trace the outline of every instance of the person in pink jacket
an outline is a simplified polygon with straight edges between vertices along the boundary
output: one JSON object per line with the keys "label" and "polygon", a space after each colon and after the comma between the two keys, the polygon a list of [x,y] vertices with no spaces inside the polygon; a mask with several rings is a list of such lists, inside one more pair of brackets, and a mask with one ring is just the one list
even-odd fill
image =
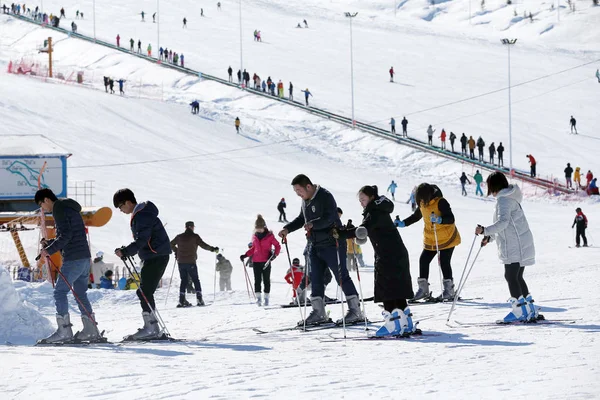
{"label": "person in pink jacket", "polygon": [[261,281],[264,281],[264,305],[269,306],[271,263],[280,253],[281,247],[278,241],[272,232],[267,229],[265,219],[259,213],[255,223],[255,233],[252,238],[252,247],[244,254],[240,256],[242,262],[246,258],[251,256],[254,271],[255,291],[258,306],[262,305]]}

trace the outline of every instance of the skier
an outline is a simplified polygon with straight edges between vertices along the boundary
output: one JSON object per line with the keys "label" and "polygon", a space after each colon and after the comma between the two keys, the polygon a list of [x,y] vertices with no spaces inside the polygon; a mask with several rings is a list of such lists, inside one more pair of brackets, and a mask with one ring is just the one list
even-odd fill
{"label": "skier", "polygon": [[293,296],[292,300],[290,304],[298,304],[297,295],[297,290],[301,283],[304,275],[304,268],[300,265],[300,261],[297,257],[292,260],[292,268],[288,269],[286,274],[284,278],[286,282],[292,286],[292,292]]}
{"label": "skier", "polygon": [[403,136],[406,137],[407,137],[407,128],[408,122],[406,118],[407,117],[403,117],[403,121],[402,119],[401,123],[403,130]]}
{"label": "skier", "polygon": [[293,101],[293,85],[291,81],[290,80],[289,87],[289,101]]}
{"label": "skier", "polygon": [[600,69],[597,69],[596,73],[595,75],[598,80],[599,84],[600,82]]}
{"label": "skier", "polygon": [[116,38],[117,46],[118,47],[120,47],[120,35],[118,34]]}
{"label": "skier", "polygon": [[445,129],[442,129],[441,134],[439,138],[441,139],[441,149],[446,149],[446,139],[447,133],[446,135]]}
{"label": "skier", "polygon": [[492,239],[497,241],[499,258],[505,266],[505,278],[508,284],[511,297],[509,300],[513,310],[504,318],[502,322],[529,321],[538,320],[538,309],[533,305],[534,301],[523,278],[524,268],[535,263],[535,250],[533,236],[520,203],[523,197],[518,185],[510,185],[502,172],[494,172],[487,177],[488,195],[493,195],[497,200],[494,215],[494,224],[486,227],[478,225],[474,233],[478,235],[484,235],[481,246],[486,246]]}
{"label": "skier", "polygon": [[503,157],[504,147],[502,144],[502,142],[500,142],[497,148],[498,160],[498,164],[499,168],[501,165],[503,168]]}
{"label": "skier", "polygon": [[266,89],[267,87],[266,83],[263,79],[262,84],[262,92],[265,93],[266,93]]}
{"label": "skier", "polygon": [[151,57],[152,52],[152,48],[151,44],[148,44],[147,49],[148,58],[149,57]]}
{"label": "skier", "polygon": [[238,80],[238,84],[241,84],[242,80],[241,70],[238,70],[237,74]]}
{"label": "skier", "polygon": [[475,160],[474,150],[476,145],[476,143],[472,136],[470,136],[468,141],[469,151],[469,155],[470,159]]}
{"label": "skier", "polygon": [[114,80],[111,78],[109,78],[109,83],[108,81],[109,85],[110,93],[113,94],[114,94]]}
{"label": "skier", "polygon": [[145,13],[143,10],[141,13],[142,22],[145,22]]}
{"label": "skier", "polygon": [[466,183],[471,184],[466,175],[465,172],[462,172],[460,179],[462,190],[462,194],[463,196],[467,196],[467,190],[466,192],[465,185]]}
{"label": "skier", "polygon": [[359,192],[359,201],[363,209],[363,221],[360,227],[343,231],[342,234],[348,238],[356,237],[359,244],[365,244],[368,236],[375,252],[375,265],[374,302],[383,302],[384,308],[384,324],[376,331],[375,336],[407,336],[414,332],[416,328],[412,321],[412,316],[406,300],[413,297],[412,285],[409,264],[409,258],[407,250],[398,231],[395,227],[390,216],[394,208],[394,203],[384,196],[379,196],[377,186],[363,186]]}
{"label": "skier", "polygon": [[476,183],[476,196],[478,195],[483,196],[483,192],[481,188],[481,183],[483,182],[483,178],[479,170],[476,170],[476,173],[473,178]]}
{"label": "skier", "polygon": [[573,179],[576,184],[576,190],[579,190],[581,187],[581,178],[580,167],[576,167]]}
{"label": "skier", "polygon": [[117,81],[119,85],[120,95],[124,95],[125,94],[124,89],[124,82],[126,82],[122,79],[120,79]]}
{"label": "skier", "polygon": [[183,28],[187,28],[187,20],[184,16],[183,21]]}
{"label": "skier", "polygon": [[138,48],[137,53],[140,54],[141,54],[141,40],[138,40]]}
{"label": "skier", "polygon": [[[259,213],[255,222],[255,233],[252,238],[252,247],[244,254],[239,257],[242,263],[246,257],[252,256],[255,283],[254,286],[258,306],[262,306],[261,280],[264,281],[264,305],[268,307],[269,303],[271,281],[270,283],[271,266],[273,261],[279,255],[281,248],[279,243],[272,232],[267,229],[265,219]],[[274,253],[272,249],[274,246]]]}
{"label": "skier", "polygon": [[243,78],[245,82],[245,86],[247,87],[250,79],[250,75],[244,68],[243,74]]}
{"label": "skier", "polygon": [[454,153],[455,152],[454,147],[454,143],[457,137],[453,132],[451,132],[449,138],[451,145],[452,153]]}
{"label": "skier", "polygon": [[468,140],[465,134],[463,132],[462,135],[460,139],[461,145],[461,155],[466,157],[467,155],[467,148],[466,150]]}
{"label": "skier", "polygon": [[391,183],[388,187],[387,190],[387,192],[391,193],[393,199],[395,202],[395,193],[397,186],[393,179]]}
{"label": "skier", "polygon": [[411,209],[414,213],[417,207],[416,200],[416,192],[417,188],[418,187],[414,186],[410,194],[409,198],[406,202],[406,204],[411,204]]}
{"label": "skier", "polygon": [[400,227],[409,226],[423,218],[424,222],[424,248],[419,259],[419,273],[418,284],[419,288],[413,300],[427,299],[431,297],[428,280],[429,274],[429,266],[432,260],[439,254],[439,261],[443,276],[443,292],[436,300],[441,301],[452,301],[455,295],[451,264],[451,259],[454,248],[461,243],[461,238],[455,223],[455,219],[448,201],[444,198],[440,189],[434,185],[423,183],[416,190],[416,200],[419,208],[409,217],[402,221]]}
{"label": "skier", "polygon": [[393,77],[394,79],[394,71],[393,66],[392,66],[389,71],[390,77],[390,82],[394,83]]}
{"label": "skier", "polygon": [[228,81],[231,82],[232,82],[232,73],[233,71],[231,66],[230,65],[227,71],[228,73]]}
{"label": "skier", "polygon": [[119,258],[132,257],[137,254],[141,260],[141,267],[143,271],[140,278],[141,282],[137,292],[141,304],[144,326],[131,336],[131,340],[146,340],[154,338],[159,338],[161,334],[158,323],[153,312],[155,308],[154,294],[161,280],[167,266],[171,254],[170,241],[162,223],[158,217],[159,212],[156,206],[150,201],[138,203],[133,192],[129,189],[120,189],[113,195],[113,205],[123,213],[132,215],[130,225],[134,241],[130,244],[114,251]]}
{"label": "skier", "polygon": [[567,163],[567,166],[564,171],[565,175],[566,183],[566,187],[572,189],[572,183],[571,178],[573,171],[572,166],[571,168],[570,163]]}
{"label": "skier", "polygon": [[304,19],[303,22],[305,26],[305,28],[308,28],[308,25],[306,19]]}
{"label": "skier", "polygon": [[480,162],[484,162],[484,151],[485,143],[482,138],[481,136],[480,136],[477,141],[476,147],[477,145],[478,149],[479,159]]}
{"label": "skier", "polygon": [[194,232],[195,227],[194,222],[189,221],[185,223],[185,231],[174,238],[170,243],[171,248],[174,253],[178,263],[178,267],[181,281],[180,288],[179,302],[177,307],[188,307],[192,305],[185,299],[185,291],[188,284],[188,277],[190,277],[196,292],[197,302],[197,306],[205,306],[202,296],[202,290],[198,275],[198,271],[196,263],[198,246],[207,251],[218,253],[219,248],[211,246],[205,243],[199,235]]}
{"label": "skier", "polygon": [[428,130],[427,128],[428,140],[428,144],[432,146],[432,140],[433,134],[435,131],[436,130],[432,129],[432,125],[429,125]]}
{"label": "skier", "polygon": [[576,210],[576,216],[573,223],[572,228],[576,226],[576,247],[579,248],[580,246],[580,238],[583,238],[583,243],[584,241],[583,247],[588,247],[587,239],[585,234],[585,230],[587,229],[588,222],[587,218],[583,213],[579,206]]}
{"label": "skier", "polygon": [[155,13],[153,13],[152,17],[153,19],[153,23],[156,23],[156,18],[155,20],[156,15],[156,11]]}
{"label": "skier", "polygon": [[494,165],[494,156],[496,152],[496,148],[495,147],[494,142],[492,142],[488,149],[489,150],[490,164]]}
{"label": "skier", "polygon": [[391,125],[391,133],[394,134],[396,133],[395,124],[395,120],[392,116],[389,124]]}
{"label": "skier", "polygon": [[239,117],[236,117],[235,122],[236,133],[238,133],[239,135],[240,125],[241,123]]}
{"label": "skier", "polygon": [[597,178],[593,178],[588,186],[588,190],[587,191],[588,195],[598,195],[600,194],[599,189],[597,185]]}
{"label": "skier", "polygon": [[184,62],[184,56],[182,53],[179,58],[180,60],[180,65],[183,69],[185,67]]}
{"label": "skier", "polygon": [[100,279],[100,289],[114,289],[114,285],[112,279],[113,275],[113,271],[108,269]]}
{"label": "skier", "polygon": [[225,258],[220,252],[217,256],[216,271],[219,272],[219,283],[220,291],[226,291],[224,290],[230,291],[232,290],[231,283],[231,275],[233,268],[230,261]]}
{"label": "skier", "polygon": [[[74,340],[91,341],[97,341],[101,339],[92,307],[87,296],[88,283],[90,271],[91,256],[84,223],[80,213],[81,207],[75,200],[69,199],[59,200],[50,189],[46,188],[36,191],[34,199],[36,204],[46,213],[52,213],[54,220],[56,232],[56,238],[48,240],[42,239],[42,248],[40,255],[44,260],[60,250],[63,262],[54,290],[54,295],[56,310],[57,331],[41,341],[48,343],[55,343],[66,342]],[[80,310],[83,326],[83,330],[73,335],[69,312],[69,307],[67,295],[71,287],[73,289],[73,293],[79,300],[77,304]],[[48,267],[53,266],[50,259]]]}
{"label": "skier", "polygon": [[530,173],[531,177],[536,177],[536,161],[534,157],[531,155],[529,154],[525,156],[529,159],[530,165]]}
{"label": "skier", "polygon": [[203,8],[201,8],[201,17],[204,17]]}
{"label": "skier", "polygon": [[282,198],[278,204],[277,207],[278,212],[279,210],[279,218],[278,222],[283,222],[288,223],[286,216],[285,210],[286,206],[285,198]]}
{"label": "skier", "polygon": [[278,97],[282,99],[283,99],[284,95],[284,86],[281,80],[280,79],[277,85],[278,93]]}
{"label": "skier", "polygon": [[110,78],[105,76],[103,77],[103,81],[105,88],[105,92],[108,93],[109,79]]}
{"label": "skier", "polygon": [[576,121],[574,117],[572,116],[571,115],[570,122],[571,134],[572,134],[574,129],[576,135],[577,134],[578,134],[576,126]]}
{"label": "skier", "polygon": [[159,50],[159,60],[163,60],[164,55],[164,51],[163,47],[160,47]]}
{"label": "skier", "polygon": [[218,10],[221,11],[221,3],[219,2],[218,1],[217,6]]}
{"label": "skier", "polygon": [[[60,11],[60,18],[66,18],[65,13],[65,12],[64,8],[61,8]],[[25,10],[22,11],[25,12]]]}
{"label": "skier", "polygon": [[276,86],[274,82],[271,82],[270,89],[270,94],[273,96],[275,96],[275,90]]}
{"label": "skier", "polygon": [[594,177],[592,172],[590,171],[592,170],[588,170],[587,174],[586,175],[586,189],[590,187],[589,186]]}
{"label": "skier", "polygon": [[309,96],[312,96],[312,94],[309,90],[308,87],[306,90],[302,90],[300,91],[305,93],[305,98],[306,106],[309,106]]}
{"label": "skier", "polygon": [[132,37],[130,40],[130,51],[133,52],[134,50],[134,40]]}
{"label": "skier", "polygon": [[292,185],[297,195],[302,198],[301,212],[293,221],[286,225],[279,233],[279,237],[286,238],[288,234],[303,227],[307,235],[311,271],[312,293],[311,301],[312,311],[305,321],[300,321],[299,324],[313,325],[328,322],[329,318],[325,310],[323,277],[325,269],[329,268],[346,297],[348,308],[347,314],[336,322],[350,324],[362,321],[363,317],[356,288],[347,270],[345,254],[346,250],[346,244],[344,240],[338,240],[336,232],[340,229],[342,225],[337,213],[337,206],[332,194],[322,187],[313,184],[306,175],[301,174],[296,176],[292,181]]}

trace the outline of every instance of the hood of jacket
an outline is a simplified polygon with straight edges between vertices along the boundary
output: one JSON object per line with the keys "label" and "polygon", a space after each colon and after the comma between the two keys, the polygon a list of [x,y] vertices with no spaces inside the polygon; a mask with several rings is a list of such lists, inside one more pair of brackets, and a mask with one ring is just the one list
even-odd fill
{"label": "hood of jacket", "polygon": [[134,209],[133,215],[140,213],[139,214],[150,217],[154,218],[158,216],[159,212],[157,207],[150,201],[139,203],[138,203]]}
{"label": "hood of jacket", "polygon": [[53,211],[52,211],[54,215],[59,215],[64,214],[66,208],[67,209],[68,208],[73,210],[78,213],[80,212],[82,208],[80,204],[76,201],[72,199],[66,199],[62,200],[58,200],[54,203],[53,207]]}
{"label": "hood of jacket", "polygon": [[371,201],[365,208],[363,215],[365,215],[373,211],[379,211],[384,212],[389,214],[393,212],[394,208],[394,203],[385,196],[380,196],[380,197]]}
{"label": "hood of jacket", "polygon": [[519,203],[521,203],[523,198],[522,192],[518,186],[519,185],[513,184],[515,185],[510,185],[506,188],[503,189],[498,192],[497,197],[497,198],[504,197],[510,198],[514,200]]}

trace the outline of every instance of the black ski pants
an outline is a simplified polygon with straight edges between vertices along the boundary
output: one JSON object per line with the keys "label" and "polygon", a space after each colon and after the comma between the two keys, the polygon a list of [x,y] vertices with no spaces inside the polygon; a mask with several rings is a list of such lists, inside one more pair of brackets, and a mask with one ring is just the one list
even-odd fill
{"label": "black ski pants", "polygon": [[408,306],[406,299],[395,299],[397,300],[385,301],[383,302],[384,308],[387,311],[391,313],[394,309],[398,309],[403,310]]}
{"label": "black ski pants", "polygon": [[[429,275],[430,264],[432,260],[437,256],[437,252],[424,249],[420,257],[419,264],[420,270],[419,274],[419,278],[428,279]],[[440,250],[440,260],[443,279],[453,279],[451,264],[451,259],[454,248],[450,248],[448,249]]]}
{"label": "black ski pants", "polygon": [[503,153],[499,152],[498,153],[498,166],[503,166]]}
{"label": "black ski pants", "polygon": [[253,262],[254,279],[254,283],[255,293],[261,293],[261,283],[264,282],[264,293],[266,294],[270,293],[270,288],[271,284],[270,279],[271,270],[271,266],[265,268],[265,262]]}
{"label": "black ski pants", "polygon": [[474,150],[475,149],[469,149],[469,152],[470,158],[474,160],[475,159]]}
{"label": "black ski pants", "polygon": [[[151,312],[150,307],[155,308],[154,294],[164,273],[170,258],[169,255],[164,255],[151,258],[150,259],[141,261],[141,275],[140,279],[141,281],[140,286],[136,292],[141,304],[143,311],[147,312]],[[148,300],[149,306],[146,302],[144,296]]]}
{"label": "black ski pants", "polygon": [[524,267],[520,266],[520,263],[513,263],[511,264],[505,264],[505,278],[508,284],[511,297],[513,297],[517,299],[521,296],[526,297],[529,293],[527,285],[523,278]]}
{"label": "black ski pants", "polygon": [[202,290],[198,275],[197,266],[196,264],[179,263],[178,265],[181,282],[180,287],[180,295],[185,296],[186,290],[189,280],[191,280],[195,289],[197,298],[202,296]]}
{"label": "black ski pants", "polygon": [[285,211],[282,209],[278,211],[280,212],[279,218],[279,222],[286,222],[287,220]]}
{"label": "black ski pants", "polygon": [[578,226],[576,229],[576,245],[579,246],[580,244],[580,240],[581,236],[583,238],[584,246],[587,246],[588,243],[585,234],[585,227],[581,228],[581,230]]}

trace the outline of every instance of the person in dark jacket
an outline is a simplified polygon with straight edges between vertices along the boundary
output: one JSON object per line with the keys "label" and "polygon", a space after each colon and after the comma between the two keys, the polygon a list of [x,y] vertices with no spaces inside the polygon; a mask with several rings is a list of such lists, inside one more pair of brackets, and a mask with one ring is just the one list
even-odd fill
{"label": "person in dark jacket", "polygon": [[114,289],[114,285],[112,280],[113,274],[113,270],[109,270],[105,272],[105,273],[100,279],[100,288],[103,289]]}
{"label": "person in dark jacket", "polygon": [[378,336],[401,335],[409,335],[415,331],[415,327],[412,321],[412,316],[406,300],[413,298],[413,294],[408,252],[396,227],[390,216],[394,209],[394,203],[384,196],[379,196],[377,186],[365,186],[359,190],[358,198],[363,210],[363,220],[360,227],[343,231],[342,235],[348,238],[357,237],[357,244],[365,244],[367,235],[373,246],[375,254],[375,261],[374,302],[383,302],[384,308],[384,323],[374,335]]}
{"label": "person in dark jacket", "polygon": [[[295,177],[291,183],[296,193],[302,200],[301,210],[299,215],[279,232],[279,237],[286,238],[289,233],[304,227],[309,244],[310,274],[312,286],[311,306],[313,310],[306,320],[298,324],[319,324],[330,320],[325,311],[323,278],[325,269],[329,267],[345,295],[348,303],[348,313],[344,317],[347,324],[361,322],[363,318],[357,291],[347,269],[346,262],[346,240],[338,240],[338,231],[342,225],[337,212],[337,204],[332,194],[318,185],[314,185],[306,175],[300,174]],[[337,322],[342,323],[342,318]]]}
{"label": "person in dark jacket", "polygon": [[[39,254],[44,260],[49,263],[48,267],[53,271],[56,267],[49,257],[60,250],[63,262],[60,276],[57,280],[54,290],[54,296],[56,309],[57,331],[43,341],[48,343],[67,342],[76,339],[87,341],[98,341],[101,337],[96,325],[95,316],[87,295],[88,284],[91,262],[91,255],[87,239],[86,230],[83,220],[80,214],[81,207],[75,200],[69,199],[59,200],[49,188],[37,190],[34,199],[36,204],[42,208],[45,213],[51,212],[56,230],[56,238],[49,240],[42,240],[43,248]],[[70,290],[72,286],[75,295],[79,298],[78,304],[83,324],[83,330],[74,336],[72,332],[67,295]]]}
{"label": "person in dark jacket", "polygon": [[467,154],[467,145],[468,139],[464,133],[463,133],[460,139],[461,145],[461,155],[465,156],[466,158]]}
{"label": "person in dark jacket", "polygon": [[453,132],[451,132],[449,138],[451,145],[452,152],[454,153],[454,144],[457,137]]}
{"label": "person in dark jacket", "polygon": [[242,80],[242,74],[241,70],[238,70],[237,75],[238,80],[238,84],[241,84]]}
{"label": "person in dark jacket", "polygon": [[232,69],[230,65],[227,71],[228,73],[228,81],[231,82],[232,82],[232,74],[233,70]]}
{"label": "person in dark jacket", "polygon": [[501,165],[503,168],[503,157],[504,147],[502,144],[502,142],[500,142],[497,148],[498,160],[498,164],[499,168]]}
{"label": "person in dark jacket", "polygon": [[493,164],[494,164],[494,157],[496,152],[496,148],[495,147],[494,142],[492,142],[488,149],[489,151],[490,163]]}
{"label": "person in dark jacket", "polygon": [[460,179],[462,190],[462,194],[463,196],[467,196],[467,192],[465,188],[466,183],[471,184],[466,175],[465,172],[462,172]]}
{"label": "person in dark jacket", "polygon": [[278,222],[283,222],[288,223],[285,211],[286,205],[285,198],[282,198],[280,202],[278,204],[277,209],[279,212],[280,213]]}
{"label": "person in dark jacket", "polygon": [[403,121],[402,119],[401,123],[403,131],[402,134],[403,137],[407,137],[407,128],[408,122],[406,118],[407,117],[403,117]]}
{"label": "person in dark jacket", "polygon": [[585,234],[585,230],[587,229],[588,222],[587,217],[583,213],[579,206],[576,210],[576,216],[573,223],[572,228],[576,226],[576,247],[580,247],[580,238],[583,238],[583,243],[584,241],[583,247],[588,247],[587,239]]}
{"label": "person in dark jacket", "polygon": [[125,214],[132,214],[130,224],[134,240],[131,244],[115,250],[115,254],[120,258],[131,257],[137,254],[141,260],[141,269],[140,286],[136,292],[140,301],[143,312],[144,327],[130,337],[133,340],[141,340],[161,337],[161,333],[154,313],[155,305],[154,294],[166,269],[171,253],[170,241],[161,221],[158,217],[159,212],[156,206],[150,201],[138,203],[133,192],[129,189],[120,189],[113,196],[113,205]]}
{"label": "person in dark jacket", "polygon": [[197,306],[205,306],[202,295],[202,290],[198,275],[197,265],[196,264],[198,247],[211,252],[218,252],[220,248],[211,246],[205,243],[198,234],[194,233],[194,222],[189,221],[185,223],[185,231],[174,238],[170,243],[171,248],[175,255],[177,261],[181,281],[180,288],[179,302],[177,307],[188,307],[192,305],[185,299],[186,288],[188,284],[188,278],[191,278],[196,293],[197,301]]}
{"label": "person in dark jacket", "polygon": [[567,166],[564,171],[565,175],[566,183],[566,187],[568,188],[572,188],[572,182],[571,178],[573,173],[573,169],[570,165],[570,163],[567,163]]}
{"label": "person in dark jacket", "polygon": [[484,151],[485,143],[481,137],[482,136],[480,136],[477,141],[476,146],[478,147],[479,161],[484,162]]}

